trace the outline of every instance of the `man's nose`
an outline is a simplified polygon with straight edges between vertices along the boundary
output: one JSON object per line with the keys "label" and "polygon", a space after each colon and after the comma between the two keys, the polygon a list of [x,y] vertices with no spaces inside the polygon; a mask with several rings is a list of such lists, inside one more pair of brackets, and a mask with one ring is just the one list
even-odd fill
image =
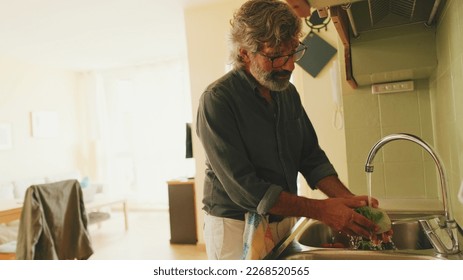
{"label": "man's nose", "polygon": [[288,61],[282,66],[281,67],[282,71],[283,70],[291,71],[291,72],[295,69],[295,65],[294,56],[290,56],[292,57],[289,57]]}

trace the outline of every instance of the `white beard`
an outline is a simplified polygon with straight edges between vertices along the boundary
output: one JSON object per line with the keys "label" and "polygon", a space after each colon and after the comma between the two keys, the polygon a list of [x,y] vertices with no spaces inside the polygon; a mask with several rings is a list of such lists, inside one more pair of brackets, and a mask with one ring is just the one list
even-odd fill
{"label": "white beard", "polygon": [[268,72],[262,69],[255,61],[256,60],[252,60],[250,64],[250,72],[257,81],[258,83],[272,91],[282,91],[286,89],[289,85],[291,83],[289,82],[290,76],[286,79],[287,78],[278,80],[273,77],[274,76],[276,72]]}

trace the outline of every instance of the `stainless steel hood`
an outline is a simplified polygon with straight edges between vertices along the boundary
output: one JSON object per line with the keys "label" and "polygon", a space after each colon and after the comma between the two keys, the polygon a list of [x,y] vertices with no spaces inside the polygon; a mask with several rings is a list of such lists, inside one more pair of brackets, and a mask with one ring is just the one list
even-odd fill
{"label": "stainless steel hood", "polygon": [[430,26],[434,23],[440,0],[349,0],[309,0],[310,5],[315,8],[339,6],[346,10],[349,17],[349,21],[353,37],[358,37],[361,33],[377,29],[408,24],[423,23]]}

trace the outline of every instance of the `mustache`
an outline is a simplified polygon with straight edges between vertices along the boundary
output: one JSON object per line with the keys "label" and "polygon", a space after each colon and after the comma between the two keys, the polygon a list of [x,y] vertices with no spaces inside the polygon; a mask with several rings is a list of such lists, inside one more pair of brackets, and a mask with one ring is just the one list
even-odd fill
{"label": "mustache", "polygon": [[279,76],[289,76],[293,73],[290,71],[286,70],[282,70],[280,71],[274,71],[270,74],[274,77]]}

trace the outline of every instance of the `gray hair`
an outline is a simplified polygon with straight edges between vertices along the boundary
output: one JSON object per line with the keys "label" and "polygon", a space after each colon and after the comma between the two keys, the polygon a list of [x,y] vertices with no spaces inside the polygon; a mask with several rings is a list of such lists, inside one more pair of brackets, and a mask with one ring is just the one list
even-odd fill
{"label": "gray hair", "polygon": [[231,22],[230,42],[231,48],[230,59],[235,68],[239,68],[244,66],[240,53],[240,49],[244,49],[252,52],[256,52],[266,44],[270,47],[277,47],[281,44],[301,37],[302,21],[289,6],[284,2],[277,0],[249,0],[242,5],[238,11],[236,11]]}

